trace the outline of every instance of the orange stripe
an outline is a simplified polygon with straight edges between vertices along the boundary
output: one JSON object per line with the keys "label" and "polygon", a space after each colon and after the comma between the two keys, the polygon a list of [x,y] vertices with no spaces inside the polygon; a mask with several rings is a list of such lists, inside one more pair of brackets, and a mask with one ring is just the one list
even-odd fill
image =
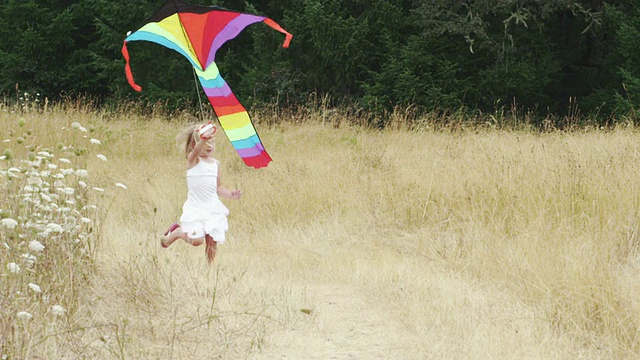
{"label": "orange stripe", "polygon": [[245,111],[245,108],[240,104],[236,104],[238,105],[226,106],[216,107],[215,110],[218,117],[222,117],[223,116],[237,113]]}
{"label": "orange stripe", "polygon": [[284,48],[288,48],[292,39],[293,35],[288,32],[278,24],[276,22],[269,18],[264,18],[266,19],[262,21],[264,23],[275,30],[285,34],[285,40],[282,46]]}

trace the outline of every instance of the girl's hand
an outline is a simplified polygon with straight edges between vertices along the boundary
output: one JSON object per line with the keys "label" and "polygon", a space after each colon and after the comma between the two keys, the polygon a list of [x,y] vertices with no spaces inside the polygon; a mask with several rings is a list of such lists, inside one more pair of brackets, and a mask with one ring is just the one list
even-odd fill
{"label": "girl's hand", "polygon": [[230,198],[233,199],[237,200],[240,199],[242,194],[240,190],[232,190],[230,193]]}
{"label": "girl's hand", "polygon": [[205,141],[210,140],[213,136],[216,133],[217,129],[210,121],[208,124],[203,126],[198,129],[198,133],[201,139]]}

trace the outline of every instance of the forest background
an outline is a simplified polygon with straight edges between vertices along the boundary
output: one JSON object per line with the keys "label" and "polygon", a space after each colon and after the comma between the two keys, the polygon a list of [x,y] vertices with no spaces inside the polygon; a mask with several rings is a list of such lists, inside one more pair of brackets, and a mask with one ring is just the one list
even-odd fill
{"label": "forest background", "polygon": [[[408,109],[417,117],[426,112],[462,114],[471,118],[508,111],[528,114],[529,121],[541,123],[545,120],[578,117],[604,125],[621,121],[636,120],[640,97],[640,8],[636,0],[605,1],[591,0],[524,1],[374,0],[330,0],[234,1],[199,1],[197,2],[271,17],[295,36],[289,49],[280,49],[282,35],[263,26],[252,26],[222,48],[217,61],[222,74],[243,104],[249,108],[267,104],[281,108],[303,107],[320,98],[326,106],[351,109],[363,115],[374,126],[384,126],[394,109]],[[134,76],[145,91],[136,94],[126,82],[120,48],[128,30],[136,30],[164,1],[100,0],[57,1],[7,0],[0,10],[0,91],[6,101],[24,101],[25,95],[53,101],[65,98],[88,97],[97,105],[114,107],[126,100],[152,104],[162,103],[173,110],[198,106],[199,92],[188,62],[178,54],[155,44],[140,42],[129,44]]]}

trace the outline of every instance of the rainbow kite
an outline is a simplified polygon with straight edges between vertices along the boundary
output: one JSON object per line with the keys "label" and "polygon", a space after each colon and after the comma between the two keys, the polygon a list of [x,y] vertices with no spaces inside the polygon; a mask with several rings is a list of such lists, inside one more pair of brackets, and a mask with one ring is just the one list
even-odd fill
{"label": "rainbow kite", "polygon": [[262,22],[285,35],[284,48],[288,47],[293,36],[272,20],[266,17],[236,12],[215,6],[192,5],[178,0],[169,0],[137,30],[128,33],[123,45],[122,53],[126,61],[125,70],[128,82],[137,91],[142,91],[141,87],[135,83],[130,66],[130,60],[127,48],[127,41],[150,41],[174,50],[186,57],[191,63],[225,133],[247,166],[257,168],[266,167],[271,160],[264,148],[247,112],[237,99],[226,82],[221,76],[215,61],[216,52],[227,41],[234,38],[249,25]]}

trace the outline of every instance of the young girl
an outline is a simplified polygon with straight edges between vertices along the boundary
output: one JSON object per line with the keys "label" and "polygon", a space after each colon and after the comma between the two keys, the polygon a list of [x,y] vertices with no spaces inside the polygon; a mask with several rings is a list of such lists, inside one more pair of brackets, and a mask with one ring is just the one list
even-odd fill
{"label": "young girl", "polygon": [[241,190],[232,191],[221,185],[219,163],[213,156],[215,148],[213,137],[216,131],[216,127],[210,124],[190,126],[181,136],[185,138],[185,150],[187,161],[186,171],[188,194],[187,199],[183,206],[183,212],[180,218],[180,224],[173,224],[165,233],[161,243],[162,247],[166,248],[179,239],[181,239],[194,246],[199,246],[206,242],[206,253],[209,264],[214,261],[218,243],[225,243],[225,233],[228,228],[227,220],[228,210],[218,197],[240,200]]}

